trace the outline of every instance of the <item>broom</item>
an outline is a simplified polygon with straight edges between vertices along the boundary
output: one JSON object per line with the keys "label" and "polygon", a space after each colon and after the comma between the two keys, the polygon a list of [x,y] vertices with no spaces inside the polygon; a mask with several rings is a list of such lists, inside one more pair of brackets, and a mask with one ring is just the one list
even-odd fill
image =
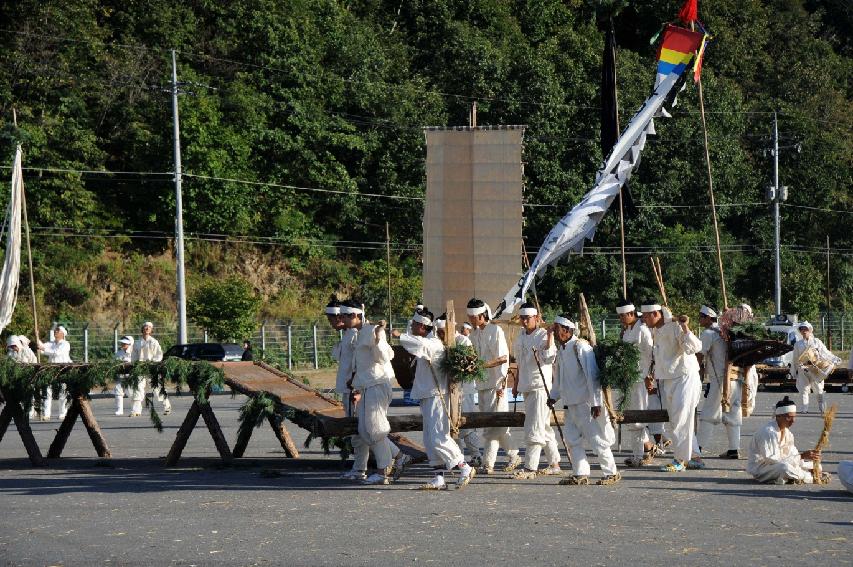
{"label": "broom", "polygon": [[[831,430],[833,421],[838,408],[838,404],[833,404],[824,414],[824,424],[823,429],[814,450],[815,452],[819,452],[829,444],[829,434]],[[812,472],[814,484],[823,484],[821,460],[815,458]]]}

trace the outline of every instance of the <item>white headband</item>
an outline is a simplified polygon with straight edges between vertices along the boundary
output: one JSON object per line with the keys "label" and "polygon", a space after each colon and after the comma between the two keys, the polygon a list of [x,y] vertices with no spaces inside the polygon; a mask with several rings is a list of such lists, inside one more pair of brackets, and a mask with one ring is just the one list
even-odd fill
{"label": "white headband", "polygon": [[808,321],[804,321],[800,323],[799,322],[798,329],[802,328],[806,328],[811,331],[813,331],[813,326]]}
{"label": "white headband", "polygon": [[427,316],[422,315],[415,313],[412,318],[412,321],[420,323],[427,326],[432,326],[434,321]]}
{"label": "white headband", "polygon": [[775,408],[775,416],[791,413],[796,413],[796,406],[793,402],[790,405],[782,406]]}
{"label": "white headband", "polygon": [[145,321],[142,326],[143,328],[147,326],[150,326],[153,330],[154,325],[152,322],[148,321]]}
{"label": "white headband", "polygon": [[575,323],[561,316],[557,316],[554,320],[555,323],[567,328],[572,329],[576,329]]}
{"label": "white headband", "polygon": [[618,306],[616,309],[617,314],[623,314],[632,313],[636,311],[635,305],[631,304],[626,304],[628,305]]}
{"label": "white headband", "polygon": [[328,315],[337,315],[341,313],[341,310],[339,306],[327,306],[325,309],[325,314]]}
{"label": "white headband", "polygon": [[533,316],[538,314],[538,310],[535,308],[523,308],[519,310],[519,316]]}
{"label": "white headband", "polygon": [[133,338],[130,336],[125,336],[120,339],[119,343],[124,344],[133,344]]}
{"label": "white headband", "polygon": [[10,346],[20,346],[18,341],[18,337],[15,335],[10,335],[8,339],[7,340],[7,347]]}
{"label": "white headband", "polygon": [[712,318],[717,318],[718,314],[711,308],[707,306],[703,305],[702,305],[699,311],[701,313],[699,314],[704,314]]}
{"label": "white headband", "polygon": [[340,308],[340,314],[359,314],[359,315],[363,314],[363,310],[360,309],[356,307],[342,306]]}
{"label": "white headband", "polygon": [[64,326],[60,325],[53,331],[55,332],[60,331],[67,336],[68,333],[66,328]]}
{"label": "white headband", "polygon": [[434,325],[436,329],[445,329],[447,325],[447,321],[444,319],[440,319],[436,320]]}
{"label": "white headband", "polygon": [[471,324],[468,322],[464,322],[463,325],[464,328],[472,329],[473,328]]}
{"label": "white headband", "polygon": [[641,312],[643,313],[647,313],[657,311],[661,311],[662,309],[660,305],[658,304],[648,304],[644,305],[641,305]]}
{"label": "white headband", "polygon": [[474,316],[482,314],[487,312],[487,306],[481,306],[483,307],[467,308],[466,311],[467,315]]}

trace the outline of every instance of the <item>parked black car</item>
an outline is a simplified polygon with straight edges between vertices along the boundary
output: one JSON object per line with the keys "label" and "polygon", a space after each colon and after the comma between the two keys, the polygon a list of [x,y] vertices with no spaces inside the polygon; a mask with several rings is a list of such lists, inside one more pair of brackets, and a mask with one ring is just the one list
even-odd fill
{"label": "parked black car", "polygon": [[241,361],[243,353],[243,349],[240,345],[232,343],[190,343],[192,344],[175,345],[167,350],[164,357],[175,357],[187,360],[228,361]]}

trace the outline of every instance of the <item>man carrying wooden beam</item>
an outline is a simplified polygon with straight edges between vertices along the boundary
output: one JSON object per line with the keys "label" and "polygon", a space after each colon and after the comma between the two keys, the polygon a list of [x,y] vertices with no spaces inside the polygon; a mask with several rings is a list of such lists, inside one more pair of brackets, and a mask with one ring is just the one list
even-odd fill
{"label": "man carrying wooden beam", "polygon": [[423,443],[435,474],[434,478],[421,487],[428,490],[442,490],[446,488],[443,470],[458,469],[460,474],[456,484],[457,489],[465,487],[474,476],[475,470],[465,462],[464,457],[457,444],[451,436],[450,425],[450,395],[447,376],[438,368],[445,354],[445,344],[432,333],[434,326],[434,314],[425,308],[415,312],[409,326],[412,331],[401,334],[395,331],[400,340],[400,345],[417,359],[414,381],[410,397],[414,400],[419,400],[423,424]]}
{"label": "man carrying wooden beam", "polygon": [[722,404],[723,381],[729,379],[727,368],[727,359],[728,345],[721,335],[716,311],[712,306],[702,305],[699,314],[699,325],[704,328],[700,336],[702,348],[697,357],[709,382],[709,388],[707,396],[704,400],[698,422],[697,438],[701,451],[707,452],[710,448],[715,427],[722,422],[726,430],[728,441],[728,450],[718,456],[728,459],[739,459],[740,435],[742,420],[742,410],[741,405],[742,385],[739,380],[730,381],[729,403],[727,411],[723,413]]}
{"label": "man carrying wooden beam", "polygon": [[[641,377],[646,378],[652,374],[653,343],[651,332],[645,324],[639,320],[634,304],[624,299],[617,306],[616,311],[619,317],[622,328],[620,332],[620,339],[627,343],[636,345],[640,353],[639,368]],[[655,446],[650,437],[647,424],[643,423],[630,423],[625,425],[629,436],[632,455],[624,461],[626,466],[633,467],[641,467],[651,463],[655,455]],[[629,398],[625,409],[638,410],[649,410],[650,395],[645,380],[640,380],[635,384],[630,392],[622,392]]]}
{"label": "man carrying wooden beam", "polygon": [[[509,368],[509,350],[503,330],[496,324],[491,323],[491,309],[481,299],[473,298],[467,304],[466,311],[469,323],[474,327],[469,338],[487,370],[487,378],[477,384],[479,412],[506,412],[510,410],[504,390],[507,385],[507,376]],[[507,427],[488,427],[483,429],[483,436],[485,440],[485,448],[481,472],[492,475],[500,446],[506,451],[509,461],[503,471],[510,472],[514,470],[522,463],[517,447]]]}
{"label": "man carrying wooden beam", "polygon": [[589,485],[590,468],[584,445],[588,443],[599,458],[603,478],[596,483],[602,485],[615,484],[621,480],[611,449],[616,439],[615,433],[610,421],[610,416],[604,404],[604,396],[598,377],[599,372],[592,346],[586,341],[575,335],[577,326],[566,313],[555,318],[553,326],[553,335],[558,345],[555,363],[554,382],[548,405],[552,408],[559,398],[563,405],[565,422],[563,426],[573,468],[573,475],[560,481],[561,485]]}
{"label": "man carrying wooden beam", "polygon": [[679,472],[687,468],[705,468],[700,459],[693,460],[694,450],[698,456],[698,444],[695,445],[694,414],[701,395],[701,384],[696,353],[701,351],[702,343],[688,327],[689,318],[683,314],[675,320],[667,321],[661,305],[649,300],[641,306],[643,320],[652,333],[654,344],[654,376],[658,389],[662,388],[663,404],[669,415],[669,431],[673,438],[674,460],[660,469],[665,472]]}
{"label": "man carrying wooden beam", "polygon": [[[547,404],[552,384],[552,366],[557,353],[553,338],[553,329],[546,330],[539,327],[540,317],[538,310],[532,303],[526,302],[521,305],[519,312],[520,324],[522,329],[515,341],[513,348],[518,367],[518,382],[513,388],[513,396],[523,393],[525,409],[524,434],[526,446],[524,469],[516,473],[515,478],[522,479],[531,479],[541,474],[548,475],[561,475],[560,462],[560,455],[553,428],[550,424],[551,410]],[[543,447],[548,466],[540,472],[538,467]]]}

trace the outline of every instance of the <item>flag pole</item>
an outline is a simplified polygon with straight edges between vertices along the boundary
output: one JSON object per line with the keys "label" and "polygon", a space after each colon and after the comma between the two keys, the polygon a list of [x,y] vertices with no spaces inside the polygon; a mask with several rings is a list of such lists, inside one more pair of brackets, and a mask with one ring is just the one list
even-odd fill
{"label": "flag pole", "polygon": [[[29,275],[29,279],[31,295],[31,304],[33,316],[33,325],[36,342],[40,341],[38,319],[36,305],[36,292],[34,282],[34,275],[31,248],[30,231],[28,221],[26,198],[22,175],[21,180],[21,198],[23,218],[25,230]],[[13,107],[13,126],[17,129],[17,122],[16,111]],[[37,359],[40,358],[37,350]]]}

